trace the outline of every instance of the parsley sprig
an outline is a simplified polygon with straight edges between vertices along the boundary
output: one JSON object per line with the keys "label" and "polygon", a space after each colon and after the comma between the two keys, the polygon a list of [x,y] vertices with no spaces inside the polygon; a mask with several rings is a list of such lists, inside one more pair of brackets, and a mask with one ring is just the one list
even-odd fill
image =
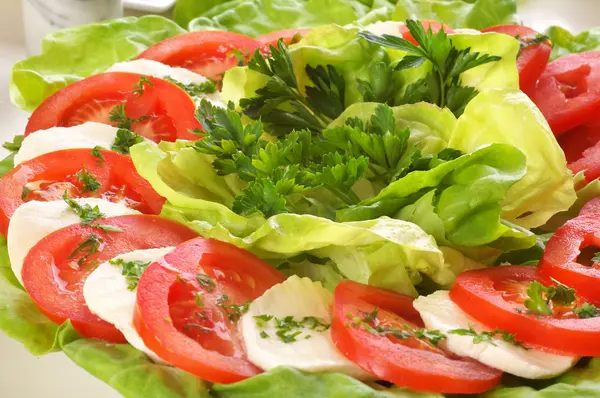
{"label": "parsley sprig", "polygon": [[498,345],[494,341],[494,337],[498,336],[502,338],[502,340],[508,343],[512,344],[525,350],[529,350],[529,348],[525,347],[522,343],[516,340],[516,335],[512,334],[505,330],[496,329],[492,331],[483,331],[479,332],[475,331],[471,326],[469,329],[456,329],[448,331],[449,334],[453,334],[463,336],[469,336],[473,338],[473,344],[488,343],[494,346]]}
{"label": "parsley sprig", "polygon": [[211,94],[217,92],[217,85],[215,81],[208,79],[204,82],[199,84],[195,83],[191,83],[185,84],[180,82],[168,76],[163,79],[177,86],[188,93],[191,97],[197,97],[201,96],[205,94]]}
{"label": "parsley sprig", "polygon": [[13,141],[11,142],[6,142],[2,144],[2,147],[7,150],[14,153],[18,152],[22,144],[24,137],[23,135],[17,135],[13,137]]}
{"label": "parsley sprig", "polygon": [[442,28],[437,34],[432,32],[431,27],[427,32],[419,21],[407,20],[406,24],[418,46],[403,38],[385,34],[381,36],[366,32],[360,32],[359,35],[367,41],[391,48],[404,51],[409,54],[399,61],[395,69],[400,70],[415,68],[427,62],[431,65],[432,69],[425,77],[409,85],[406,89],[403,103],[414,103],[424,101],[448,108],[458,117],[463,113],[466,106],[479,92],[473,87],[461,85],[461,75],[465,72],[476,67],[492,62],[499,61],[501,57],[474,52],[469,48],[458,50]]}
{"label": "parsley sprig", "polygon": [[529,313],[540,315],[551,316],[555,314],[554,306],[571,308],[574,314],[582,318],[588,318],[600,316],[600,309],[592,304],[585,302],[577,306],[578,298],[576,295],[576,290],[553,279],[552,282],[556,285],[548,286],[543,286],[540,282],[536,281],[531,282],[527,289],[528,298],[524,303],[525,307]]}
{"label": "parsley sprig", "polygon": [[121,267],[122,269],[122,275],[125,276],[126,280],[128,284],[128,289],[132,291],[135,290],[141,277],[143,273],[151,263],[151,261],[126,261],[121,258],[109,260],[110,264]]}
{"label": "parsley sprig", "polygon": [[[253,317],[258,328],[263,329],[270,327],[274,327],[277,338],[281,341],[287,344],[296,342],[299,338],[308,339],[312,338],[312,334],[307,332],[307,330],[317,333],[322,333],[326,331],[330,328],[331,324],[324,320],[313,316],[307,316],[297,321],[293,316],[286,316],[281,318],[266,314]],[[270,336],[264,329],[260,334],[261,338],[269,338]]]}

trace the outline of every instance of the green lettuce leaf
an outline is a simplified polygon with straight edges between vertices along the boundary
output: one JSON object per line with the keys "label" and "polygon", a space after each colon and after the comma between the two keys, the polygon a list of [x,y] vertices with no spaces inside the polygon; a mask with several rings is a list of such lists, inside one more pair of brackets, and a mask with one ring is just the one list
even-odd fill
{"label": "green lettuce leaf", "polygon": [[23,110],[32,111],[46,98],[63,87],[73,82],[97,73],[103,72],[115,63],[130,60],[151,45],[167,38],[186,32],[172,21],[158,16],[146,16],[139,18],[130,17],[75,27],[51,33],[44,38],[42,45],[42,53],[15,64],[11,73],[10,92],[12,101]]}
{"label": "green lettuce leaf", "polygon": [[547,29],[546,34],[551,39],[553,46],[551,57],[552,60],[565,55],[587,51],[594,51],[600,49],[600,28],[593,28],[587,31],[582,32],[576,35],[571,34],[570,32],[563,28],[558,26],[553,26]]}
{"label": "green lettuce leaf", "polygon": [[238,0],[199,2],[195,0],[184,0],[178,2],[175,11],[175,20],[183,26],[193,30],[206,30],[213,29],[233,31],[254,37],[274,31],[295,28],[308,28],[333,23],[342,25],[351,23],[374,12],[379,15],[375,17],[371,14],[368,18],[373,20],[380,19],[389,19],[392,13],[394,1],[382,0],[246,0]]}
{"label": "green lettuce leaf", "polygon": [[525,228],[533,228],[544,224],[552,215],[568,209],[576,199],[571,172],[567,169],[564,155],[542,114],[526,95],[517,90],[484,90],[468,104],[464,113],[458,120],[448,146],[468,153],[484,145],[495,143],[509,144],[517,148],[527,157],[527,174],[510,188],[503,202],[503,218]]}
{"label": "green lettuce leaf", "polygon": [[517,4],[517,0],[399,0],[393,15],[393,19],[402,21],[408,18],[417,19],[426,19],[439,21],[448,25],[453,28],[465,28],[482,29],[489,26],[516,22]]}

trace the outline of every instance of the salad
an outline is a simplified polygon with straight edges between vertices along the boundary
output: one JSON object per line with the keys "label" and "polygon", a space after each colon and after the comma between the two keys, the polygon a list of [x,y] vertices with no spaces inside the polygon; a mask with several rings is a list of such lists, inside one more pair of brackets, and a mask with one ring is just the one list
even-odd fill
{"label": "salad", "polygon": [[[484,397],[598,396],[600,309],[598,262],[600,152],[595,119],[600,100],[593,83],[600,52],[587,51],[584,37],[565,39],[567,32],[554,28],[546,35],[511,22],[506,2],[461,3],[460,8],[429,8],[426,1],[353,5],[329,16],[308,7],[290,15],[265,12],[261,22],[245,13],[260,1],[225,3],[245,18],[219,18],[222,8],[196,9],[181,0],[175,18],[201,30],[186,31],[172,21],[156,16],[115,20],[61,31],[46,38],[43,54],[17,63],[12,72],[11,93],[14,104],[33,112],[23,134],[4,146],[14,152],[0,163],[0,329],[37,356],[58,350],[127,397],[437,397],[473,394]],[[281,15],[284,30],[265,32],[264,22]]]}

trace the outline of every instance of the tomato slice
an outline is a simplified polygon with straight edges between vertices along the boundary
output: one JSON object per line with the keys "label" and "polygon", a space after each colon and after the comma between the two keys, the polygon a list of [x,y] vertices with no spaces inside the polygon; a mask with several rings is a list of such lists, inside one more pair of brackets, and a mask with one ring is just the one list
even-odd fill
{"label": "tomato slice", "polygon": [[82,124],[88,121],[117,125],[119,124],[111,120],[111,113],[123,106],[124,116],[132,120],[131,129],[140,135],[156,142],[165,141],[174,141],[178,139],[195,140],[199,137],[189,131],[202,128],[195,117],[195,105],[191,97],[184,91],[175,85],[164,80],[132,73],[118,72],[111,72],[93,76],[74,83],[57,92],[43,102],[32,114],[25,131],[26,136],[36,131],[53,127],[68,127]]}
{"label": "tomato slice", "polygon": [[54,322],[60,324],[69,319],[75,328],[84,336],[117,343],[125,341],[120,332],[113,326],[90,312],[83,296],[83,285],[96,266],[118,255],[137,250],[175,246],[198,236],[194,231],[175,222],[158,216],[142,215],[127,215],[97,220],[98,224],[107,225],[121,230],[123,232],[106,232],[99,228],[77,224],[63,228],[48,235],[32,248],[25,259],[22,272],[24,287],[41,311]]}
{"label": "tomato slice", "polygon": [[304,36],[310,32],[310,29],[286,29],[288,30],[283,30],[269,33],[258,37],[256,40],[268,46],[270,45],[277,46],[278,39],[283,39],[285,44],[288,45],[296,43]]}
{"label": "tomato slice", "polygon": [[134,325],[148,347],[164,360],[172,365],[212,382],[233,383],[257,374],[262,371],[247,360],[241,336],[236,324],[242,311],[242,306],[261,295],[272,286],[286,279],[281,273],[251,253],[231,244],[211,239],[196,238],[179,246],[159,263],[151,264],[140,280],[137,292],[138,307],[134,319]]}
{"label": "tomato slice", "polygon": [[[413,389],[444,393],[479,393],[492,388],[499,383],[502,372],[488,367],[473,360],[456,357],[444,351],[428,340],[414,337],[398,338],[401,333],[412,330],[420,330],[423,326],[420,316],[412,306],[414,298],[350,281],[343,281],[335,288],[332,330],[332,338],[340,352],[365,370],[384,380]],[[372,328],[389,331],[391,333],[371,332]]]}
{"label": "tomato slice", "polygon": [[583,151],[581,158],[573,162],[568,164],[568,168],[575,174],[584,171],[585,181],[588,183],[599,178],[600,178],[600,141],[593,146]]}
{"label": "tomato slice", "polygon": [[523,44],[517,59],[517,66],[519,73],[520,88],[523,92],[528,93],[535,89],[536,83],[544,71],[549,61],[552,49],[551,42],[547,40],[539,44],[527,45],[539,36],[540,33],[530,28],[520,25],[512,25],[501,25],[489,27],[482,30],[482,32],[493,32],[505,34],[516,38]]}
{"label": "tomato slice", "polygon": [[231,68],[237,66],[238,61],[232,50],[238,50],[247,56],[252,54],[254,50],[262,46],[261,42],[237,33],[221,31],[201,31],[192,32],[170,38],[155,44],[139,55],[137,59],[147,59],[157,61],[167,65],[185,68],[214,80],[220,80],[222,74]]}
{"label": "tomato slice", "polygon": [[582,158],[585,150],[597,144],[600,140],[600,125],[596,122],[588,122],[588,123],[578,126],[571,130],[557,137],[558,142],[565,154],[568,163],[572,163]]}
{"label": "tomato slice", "polygon": [[595,51],[567,55],[550,63],[540,78],[536,89],[529,93],[531,98],[541,110],[551,127],[553,132],[557,136],[591,119],[600,108],[600,52]]}
{"label": "tomato slice", "polygon": [[[436,21],[432,20],[420,20],[425,30],[426,31],[430,30],[434,33],[436,33],[443,29],[446,34],[454,33],[454,31],[446,25]],[[419,45],[410,32],[407,26],[403,23],[398,23],[399,32],[405,40],[409,41],[415,45]]]}
{"label": "tomato slice", "polygon": [[0,233],[6,236],[10,219],[17,208],[25,202],[33,200],[43,201],[60,200],[66,191],[70,197],[99,197],[114,202],[125,201],[128,206],[143,213],[159,214],[165,201],[152,187],[149,183],[138,174],[130,157],[106,150],[100,152],[103,159],[93,156],[90,149],[69,149],[48,153],[22,163],[4,175],[0,180]]}
{"label": "tomato slice", "polygon": [[[557,230],[548,242],[540,263],[540,276],[547,280],[553,278],[577,290],[578,295],[596,304],[600,304],[600,292],[598,288],[600,284],[600,263],[594,262],[592,266],[584,266],[577,260],[583,249],[590,247],[600,247],[600,218],[596,212],[588,215],[581,216],[570,220]],[[585,211],[591,211],[593,205],[598,204],[597,200],[589,205]]]}
{"label": "tomato slice", "polygon": [[597,197],[592,199],[585,204],[580,211],[579,216],[596,215],[600,215],[600,197]]}
{"label": "tomato slice", "polygon": [[[451,299],[464,311],[476,320],[493,329],[497,328],[515,334],[518,340],[546,350],[562,354],[578,356],[600,356],[600,346],[597,342],[600,337],[600,317],[581,319],[571,311],[558,308],[554,315],[548,316],[529,313],[523,304],[527,297],[526,289],[530,283],[539,279],[536,267],[526,266],[501,266],[482,270],[468,271],[459,275],[450,292]],[[574,304],[581,305],[581,299]]]}

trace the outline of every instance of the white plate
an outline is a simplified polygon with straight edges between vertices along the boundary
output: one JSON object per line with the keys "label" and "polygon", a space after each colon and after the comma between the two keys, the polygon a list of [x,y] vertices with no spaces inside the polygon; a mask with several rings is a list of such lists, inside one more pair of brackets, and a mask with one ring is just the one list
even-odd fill
{"label": "white plate", "polygon": [[[41,397],[58,398],[120,398],[119,394],[72,363],[63,354],[52,354],[41,358],[37,358],[28,353],[20,344],[0,333],[0,397],[13,398],[37,398]],[[0,0],[2,11],[0,15],[0,114],[2,119],[0,133],[0,143],[11,139],[14,135],[21,132],[25,124],[26,114],[18,110],[8,102],[8,79],[11,65],[24,56],[21,32],[22,30],[19,4],[19,0]],[[575,32],[600,25],[600,0],[527,0],[520,6],[520,15],[523,22],[539,31],[543,31],[548,26],[556,24]],[[0,147],[0,156],[5,154]],[[164,0],[165,5],[172,0]],[[154,1],[157,5],[163,1]],[[131,2],[138,0],[125,0]]]}

